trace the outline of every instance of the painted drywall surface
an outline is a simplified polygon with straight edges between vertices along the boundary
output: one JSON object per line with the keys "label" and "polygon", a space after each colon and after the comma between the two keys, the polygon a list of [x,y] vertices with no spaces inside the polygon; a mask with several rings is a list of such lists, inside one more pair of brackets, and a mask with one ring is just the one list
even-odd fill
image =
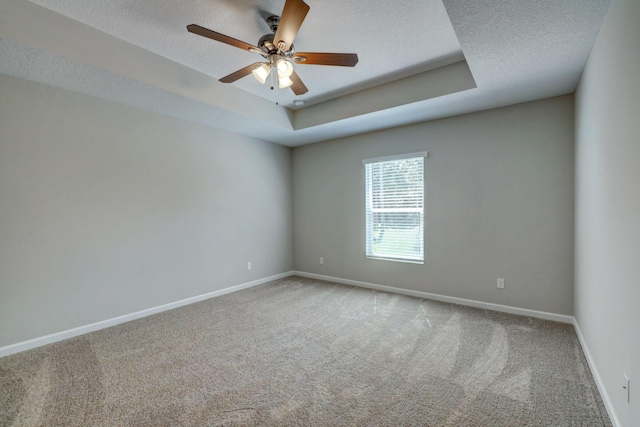
{"label": "painted drywall surface", "polygon": [[[569,315],[573,313],[573,97],[569,95],[505,108],[294,148],[293,155],[294,221],[294,268],[300,271],[537,310]],[[425,264],[421,265],[365,259],[364,172],[363,159],[429,150],[425,166],[426,193],[425,210]],[[497,290],[496,278],[505,278],[507,289]]]}
{"label": "painted drywall surface", "polygon": [[[166,57],[159,55],[31,2],[25,1],[13,1],[0,3],[0,37],[15,41],[35,48],[53,52],[63,56],[97,68],[115,73],[215,107],[219,107],[256,122],[272,125],[277,125],[287,129],[291,128],[290,112],[276,106],[270,101],[248,93],[230,85],[226,85],[207,75],[173,61],[168,61]],[[30,64],[35,69],[30,72],[37,74],[37,69],[47,70],[51,74],[56,75],[74,72],[67,69],[55,67],[51,68],[46,58],[44,63]],[[117,88],[111,88],[114,93],[129,90],[134,90],[133,86],[123,85]],[[81,75],[74,75],[75,78],[81,79]]]}
{"label": "painted drywall surface", "polygon": [[417,102],[475,88],[476,84],[466,61],[462,60],[415,75],[382,84],[347,95],[304,108],[296,111],[294,125],[297,130],[329,123],[347,118],[371,113],[412,103]]}
{"label": "painted drywall surface", "polygon": [[[289,148],[202,126],[11,77],[0,75],[0,326],[0,347],[10,344],[194,296],[292,270],[291,155]],[[247,261],[252,261],[252,271],[247,270]]]}
{"label": "painted drywall surface", "polygon": [[[640,425],[640,166],[640,85],[638,81],[640,66],[640,27],[640,3],[636,0],[613,0],[578,87],[576,99],[576,212],[575,315],[621,425],[627,427]],[[626,404],[622,387],[623,371],[631,376],[631,402]]]}

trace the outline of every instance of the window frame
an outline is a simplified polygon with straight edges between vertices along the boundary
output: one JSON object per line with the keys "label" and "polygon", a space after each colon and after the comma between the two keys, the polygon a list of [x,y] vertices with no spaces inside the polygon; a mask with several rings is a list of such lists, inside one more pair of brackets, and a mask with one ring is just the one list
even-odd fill
{"label": "window frame", "polygon": [[[366,259],[380,260],[416,264],[424,264],[424,253],[425,235],[424,218],[426,182],[425,165],[428,155],[428,151],[423,151],[390,156],[380,157],[361,160],[364,167],[365,215],[365,255]],[[422,169],[422,199],[421,208],[397,208],[402,212],[420,212],[420,227],[422,232],[420,237],[421,241],[420,244],[421,252],[420,257],[385,256],[375,255],[373,251],[373,223],[370,219],[374,212],[371,205],[372,201],[372,186],[369,180],[368,169],[368,165],[399,160],[415,159],[413,158],[423,158]]]}

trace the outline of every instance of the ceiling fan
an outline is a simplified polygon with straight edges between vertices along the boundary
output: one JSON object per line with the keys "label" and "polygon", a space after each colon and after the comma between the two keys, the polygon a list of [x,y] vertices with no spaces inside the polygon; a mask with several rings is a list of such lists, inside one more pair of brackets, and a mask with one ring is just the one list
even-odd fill
{"label": "ceiling fan", "polygon": [[192,23],[186,27],[189,32],[261,55],[267,61],[254,63],[222,78],[218,81],[225,83],[231,83],[252,73],[258,81],[264,84],[272,69],[276,70],[279,88],[290,88],[297,95],[301,95],[309,91],[293,68],[293,64],[343,66],[354,67],[358,61],[357,54],[339,53],[295,52],[293,41],[309,10],[309,6],[301,0],[286,0],[281,17],[273,16],[267,18],[267,22],[273,33],[262,36],[255,46]]}

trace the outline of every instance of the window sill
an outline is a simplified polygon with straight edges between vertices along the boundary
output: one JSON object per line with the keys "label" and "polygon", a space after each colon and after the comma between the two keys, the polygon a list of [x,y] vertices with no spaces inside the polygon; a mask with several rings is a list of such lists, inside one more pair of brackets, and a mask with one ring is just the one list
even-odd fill
{"label": "window sill", "polygon": [[414,264],[419,264],[423,265],[425,261],[421,260],[412,260],[402,259],[390,258],[382,257],[370,256],[366,256],[366,259],[375,260],[389,261],[396,262]]}

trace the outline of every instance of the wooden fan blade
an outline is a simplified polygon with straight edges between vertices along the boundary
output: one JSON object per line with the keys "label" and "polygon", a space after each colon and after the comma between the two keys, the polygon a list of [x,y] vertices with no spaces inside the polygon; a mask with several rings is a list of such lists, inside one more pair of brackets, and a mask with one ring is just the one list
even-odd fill
{"label": "wooden fan blade", "polygon": [[186,27],[189,32],[208,38],[245,50],[252,51],[258,53],[262,51],[257,47],[239,40],[214,31],[200,26],[196,24],[191,24]]}
{"label": "wooden fan blade", "polygon": [[309,91],[308,90],[308,89],[304,84],[300,78],[295,71],[294,71],[290,77],[290,78],[293,82],[293,83],[290,87],[293,92],[297,95],[301,95]]}
{"label": "wooden fan blade", "polygon": [[[290,48],[297,33],[309,10],[309,6],[301,0],[286,0],[285,6],[282,13],[274,39],[274,44],[283,51],[287,51]],[[285,45],[281,47],[278,46],[281,41]]]}
{"label": "wooden fan blade", "polygon": [[358,58],[357,54],[341,53],[328,53],[306,52],[296,52],[293,57],[294,61],[299,64],[318,65],[345,66],[354,67],[358,62]]}
{"label": "wooden fan blade", "polygon": [[223,83],[230,83],[234,82],[239,79],[248,75],[251,74],[254,69],[262,64],[261,62],[257,62],[241,69],[218,80]]}

